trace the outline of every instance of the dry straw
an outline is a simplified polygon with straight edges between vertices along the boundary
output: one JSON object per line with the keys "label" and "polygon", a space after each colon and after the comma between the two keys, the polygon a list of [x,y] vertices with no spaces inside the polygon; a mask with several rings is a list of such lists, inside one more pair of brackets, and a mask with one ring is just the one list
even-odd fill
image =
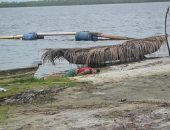
{"label": "dry straw", "polygon": [[161,46],[163,44],[167,41],[166,40],[165,36],[161,35],[162,36],[155,36],[142,39],[136,39],[127,41],[119,45],[105,46],[101,46],[86,48],[74,48],[54,49],[47,49],[45,53],[43,55],[43,60],[44,62],[49,61],[53,63],[57,59],[63,58],[70,62],[70,63],[77,64],[82,64],[90,66],[102,66],[107,64],[108,63],[114,64],[115,63],[121,63],[131,61],[135,61],[143,59],[145,55],[153,53],[157,51]]}

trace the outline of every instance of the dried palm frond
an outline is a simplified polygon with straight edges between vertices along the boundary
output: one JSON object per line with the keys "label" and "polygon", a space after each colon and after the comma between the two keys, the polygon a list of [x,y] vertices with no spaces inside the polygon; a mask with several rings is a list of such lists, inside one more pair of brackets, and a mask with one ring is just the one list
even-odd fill
{"label": "dried palm frond", "polygon": [[165,36],[152,36],[154,37],[143,38],[145,39],[140,39],[130,40],[118,45],[106,46],[101,46],[86,48],[74,48],[54,49],[48,49],[43,55],[43,59],[45,63],[48,60],[52,62],[53,64],[56,59],[64,58],[71,63],[76,64],[85,64],[89,66],[102,66],[106,64],[107,63],[114,63],[121,62],[134,61],[138,60],[143,59],[146,54],[150,54],[157,51],[161,46],[162,44],[166,42],[166,40]]}

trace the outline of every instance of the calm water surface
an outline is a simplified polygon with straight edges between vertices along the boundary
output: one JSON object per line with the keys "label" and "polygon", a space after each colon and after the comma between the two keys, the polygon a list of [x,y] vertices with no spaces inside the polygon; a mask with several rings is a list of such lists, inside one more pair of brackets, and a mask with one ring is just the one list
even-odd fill
{"label": "calm water surface", "polygon": [[[4,8],[0,9],[0,35],[8,35],[23,34],[29,32],[33,32],[72,31],[83,31],[87,30],[91,31],[108,33],[118,35],[120,35],[138,38],[146,37],[159,34],[164,34],[164,19],[166,10],[169,5],[170,7],[170,2],[165,2],[163,3],[150,3],[128,4],[121,4],[99,5],[66,6],[42,7],[13,8]],[[16,68],[30,66],[33,61],[41,60],[42,53],[44,52],[43,49],[48,48],[81,47],[85,47],[101,45],[110,45],[118,43],[112,41],[88,42],[77,42],[73,41],[74,37],[49,37],[43,40],[28,41],[16,40],[0,40],[0,70]],[[62,62],[58,62],[55,66],[48,65],[44,65],[39,69],[39,73],[43,74],[61,71],[74,67],[73,65],[69,65],[66,61]],[[170,22],[168,22],[168,32],[170,32]]]}

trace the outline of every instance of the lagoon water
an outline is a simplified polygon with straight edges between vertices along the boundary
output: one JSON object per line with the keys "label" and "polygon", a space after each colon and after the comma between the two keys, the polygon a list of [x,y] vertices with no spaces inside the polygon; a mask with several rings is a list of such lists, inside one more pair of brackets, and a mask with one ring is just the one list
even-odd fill
{"label": "lagoon water", "polygon": [[[0,8],[0,35],[11,35],[22,34],[30,32],[51,32],[55,31],[59,32],[72,31],[74,32],[79,31],[89,31],[100,32],[131,37],[140,38],[151,36],[153,35],[164,34],[164,19],[167,7],[170,6],[170,2],[160,2],[156,3],[144,3],[122,4],[95,5],[68,6],[39,7],[13,8]],[[0,40],[0,70],[16,68],[31,66],[32,62],[40,60],[45,48],[60,48],[85,47],[103,45],[111,45],[119,43],[115,41],[85,42],[79,42],[73,41],[74,37],[68,36],[58,37],[47,37],[42,40],[29,41],[15,40]],[[56,72],[60,72],[76,66],[72,65],[69,65],[69,63],[65,61],[61,62],[57,61],[55,66],[48,64],[44,65],[40,68],[38,73],[44,74]],[[168,31],[170,34],[170,17],[168,20]]]}

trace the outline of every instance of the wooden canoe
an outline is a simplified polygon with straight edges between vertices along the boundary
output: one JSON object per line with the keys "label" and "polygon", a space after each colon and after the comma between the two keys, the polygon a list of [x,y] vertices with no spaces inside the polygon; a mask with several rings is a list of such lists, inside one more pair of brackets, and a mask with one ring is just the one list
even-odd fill
{"label": "wooden canoe", "polygon": [[5,79],[11,78],[15,78],[29,75],[34,75],[38,69],[39,68],[39,64],[35,65],[33,65],[29,67],[20,68],[5,70],[0,70],[0,80]]}

